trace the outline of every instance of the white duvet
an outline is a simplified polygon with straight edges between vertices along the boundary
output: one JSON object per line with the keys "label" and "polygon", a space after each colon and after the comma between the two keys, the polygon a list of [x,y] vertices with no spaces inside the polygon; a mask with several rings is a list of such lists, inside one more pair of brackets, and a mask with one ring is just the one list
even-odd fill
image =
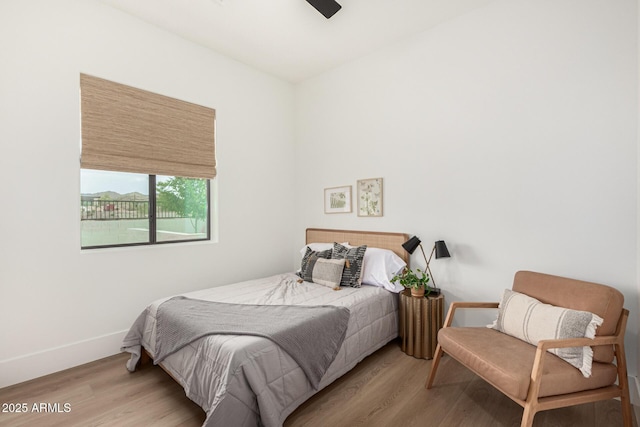
{"label": "white duvet", "polygon": [[[187,396],[203,408],[208,415],[203,426],[281,426],[288,415],[316,392],[299,366],[289,355],[268,339],[254,336],[214,335],[197,340],[164,360],[161,364],[184,388]],[[320,390],[354,367],[358,362],[396,337],[398,332],[397,295],[379,287],[343,288],[338,291],[309,282],[298,283],[293,273],[286,274],[183,294],[191,298],[222,302],[253,304],[332,305],[349,307],[350,317],[346,337],[338,354],[320,382]],[[155,315],[158,306],[169,298],[154,301],[147,309],[142,342],[145,349],[154,357],[155,329]],[[133,353],[137,349],[127,349]]]}

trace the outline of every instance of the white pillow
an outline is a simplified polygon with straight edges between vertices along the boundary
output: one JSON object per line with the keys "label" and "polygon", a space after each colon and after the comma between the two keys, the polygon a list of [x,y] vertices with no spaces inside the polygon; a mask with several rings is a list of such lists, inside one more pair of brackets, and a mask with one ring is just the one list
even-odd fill
{"label": "white pillow", "polygon": [[[331,250],[333,247],[333,242],[329,243],[311,243],[304,246],[302,248],[300,251],[301,256],[304,256],[306,252],[307,247],[316,252],[327,250]],[[348,242],[344,242],[346,243],[342,243],[343,246],[348,246]]]}
{"label": "white pillow", "polygon": [[368,247],[365,253],[363,261],[363,266],[362,283],[368,285],[382,287],[392,292],[399,293],[405,288],[398,283],[391,283],[390,280],[405,268],[406,264],[400,257],[390,250],[372,247]]}

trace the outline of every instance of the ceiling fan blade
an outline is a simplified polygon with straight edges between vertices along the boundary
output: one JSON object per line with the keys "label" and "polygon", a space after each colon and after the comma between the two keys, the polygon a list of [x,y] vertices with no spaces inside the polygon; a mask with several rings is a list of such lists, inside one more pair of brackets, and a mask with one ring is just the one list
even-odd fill
{"label": "ceiling fan blade", "polygon": [[341,5],[336,2],[337,1],[331,0],[305,0],[310,4],[323,15],[328,19],[341,9]]}

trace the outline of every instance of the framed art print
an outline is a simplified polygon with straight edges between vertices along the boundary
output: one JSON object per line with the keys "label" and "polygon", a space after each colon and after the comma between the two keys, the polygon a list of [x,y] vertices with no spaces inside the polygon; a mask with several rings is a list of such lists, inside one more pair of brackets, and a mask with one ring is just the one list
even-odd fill
{"label": "framed art print", "polygon": [[326,214],[333,213],[348,213],[352,212],[351,201],[352,186],[343,186],[341,187],[326,188],[324,191],[324,209]]}
{"label": "framed art print", "polygon": [[358,216],[373,217],[379,217],[383,215],[383,178],[374,178],[370,179],[357,180]]}

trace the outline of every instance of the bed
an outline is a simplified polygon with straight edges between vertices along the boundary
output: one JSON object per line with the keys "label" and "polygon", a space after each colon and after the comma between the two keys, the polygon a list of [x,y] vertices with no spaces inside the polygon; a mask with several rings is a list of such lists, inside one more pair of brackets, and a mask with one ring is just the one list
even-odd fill
{"label": "bed", "polygon": [[[398,336],[398,295],[380,285],[372,286],[364,284],[360,287],[341,287],[337,291],[325,285],[304,281],[292,272],[254,280],[187,293],[179,297],[192,301],[207,301],[217,304],[260,306],[294,306],[295,311],[325,306],[329,310],[348,310],[348,321],[344,327],[343,339],[336,348],[334,357],[317,382],[312,380],[304,366],[280,346],[264,336],[224,334],[211,334],[195,340],[163,358],[159,365],[183,387],[187,396],[204,409],[207,415],[204,426],[281,426],[289,414],[305,401],[350,370],[363,359]],[[366,245],[368,253],[375,253],[371,248],[379,248],[381,252],[393,252],[392,256],[405,264],[409,255],[400,247],[409,237],[403,233],[390,233],[319,229],[311,228],[306,230],[306,249],[339,242],[354,248]],[[130,371],[134,371],[140,359],[156,359],[159,310],[175,299],[171,297],[154,301],[141,313],[125,339],[122,349],[132,354],[126,366]],[[364,269],[371,272],[373,263],[365,258]],[[307,249],[307,255],[322,253]],[[333,329],[332,324],[327,323],[324,329]]]}

